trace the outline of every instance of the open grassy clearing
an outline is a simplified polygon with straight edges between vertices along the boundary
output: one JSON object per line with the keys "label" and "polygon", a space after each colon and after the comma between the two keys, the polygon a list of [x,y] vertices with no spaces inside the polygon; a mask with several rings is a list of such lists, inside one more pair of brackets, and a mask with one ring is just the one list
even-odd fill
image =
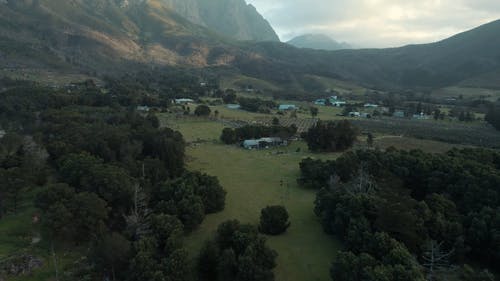
{"label": "open grassy clearing", "polygon": [[434,91],[431,96],[437,98],[460,98],[460,95],[464,99],[477,99],[481,97],[487,100],[492,102],[497,101],[500,97],[500,90],[496,89],[475,88],[471,87],[447,87]]}
{"label": "open grassy clearing", "polygon": [[211,237],[220,223],[230,219],[237,219],[245,223],[257,224],[260,216],[260,210],[268,205],[279,204],[285,205],[290,214],[292,225],[286,234],[280,236],[268,238],[270,246],[279,253],[278,266],[275,271],[278,281],[330,280],[329,273],[329,268],[340,245],[335,238],[324,233],[320,224],[313,212],[315,191],[303,189],[297,185],[296,180],[299,174],[299,163],[303,157],[314,156],[318,158],[334,158],[339,154],[313,155],[308,152],[304,143],[300,142],[295,143],[290,146],[259,151],[249,151],[233,146],[228,146],[210,141],[218,138],[222,129],[221,124],[213,121],[190,120],[186,119],[176,123],[176,127],[185,137],[188,142],[199,141],[202,135],[207,142],[189,146],[187,150],[188,159],[187,164],[189,169],[201,171],[218,177],[222,184],[228,192],[225,210],[220,213],[207,216],[200,228],[186,238],[186,245],[192,257],[195,257],[204,242]]}

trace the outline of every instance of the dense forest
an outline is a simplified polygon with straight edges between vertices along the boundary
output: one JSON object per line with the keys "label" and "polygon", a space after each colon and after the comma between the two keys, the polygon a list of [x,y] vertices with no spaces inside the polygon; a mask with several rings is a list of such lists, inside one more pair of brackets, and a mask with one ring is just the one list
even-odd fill
{"label": "dense forest", "polygon": [[335,161],[305,159],[300,165],[302,177],[298,180],[304,187],[318,189],[314,212],[321,220],[324,230],[339,237],[346,244],[346,249],[334,261],[331,270],[333,280],[444,280],[452,274],[462,274],[462,280],[495,280],[487,270],[476,274],[468,265],[457,272],[454,266],[470,263],[480,263],[481,267],[495,270],[500,261],[500,242],[498,234],[500,230],[500,154],[494,151],[479,149],[456,149],[444,154],[430,154],[415,150],[410,152],[391,150],[385,152],[366,150],[346,153]]}
{"label": "dense forest", "polygon": [[[56,279],[62,280],[192,280],[195,276],[187,253],[182,244],[183,236],[197,228],[207,214],[218,212],[224,209],[226,193],[217,178],[200,173],[187,171],[184,166],[185,143],[181,134],[168,128],[162,128],[157,117],[151,114],[139,114],[134,105],[147,103],[152,105],[162,98],[154,90],[137,93],[123,90],[123,84],[109,81],[105,90],[90,81],[63,89],[52,89],[32,83],[4,80],[4,85],[8,87],[1,95],[2,123],[7,132],[0,141],[0,216],[16,214],[22,192],[34,193],[34,205],[39,208],[44,240],[49,241],[52,253],[56,258],[58,246],[65,245],[83,249],[86,258],[62,268],[55,268]],[[262,280],[262,273],[269,280],[273,280],[272,270],[276,254],[266,247],[265,240],[250,226],[236,226],[231,222],[233,231],[249,234],[247,242],[239,241],[231,247],[231,233],[226,231],[218,236],[218,247],[227,259],[218,263],[232,262],[235,269],[233,280]],[[245,272],[237,266],[253,266],[255,271]],[[261,263],[262,253],[269,253],[268,263]],[[191,85],[189,78],[185,83]],[[234,247],[234,252],[227,251]]]}

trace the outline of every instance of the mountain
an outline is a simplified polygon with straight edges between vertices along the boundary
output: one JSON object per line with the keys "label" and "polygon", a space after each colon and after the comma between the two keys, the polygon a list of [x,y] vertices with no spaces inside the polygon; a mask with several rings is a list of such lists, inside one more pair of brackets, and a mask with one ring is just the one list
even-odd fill
{"label": "mountain", "polygon": [[213,30],[225,36],[238,40],[263,41],[280,41],[272,27],[258,12],[255,7],[250,4],[246,4],[245,0],[162,0],[166,5],[190,21]]}
{"label": "mountain", "polygon": [[294,38],[287,42],[289,44],[299,48],[305,48],[321,50],[334,50],[349,49],[353,48],[349,44],[345,43],[340,43],[334,40],[330,37],[326,35],[322,34],[307,34],[299,36]]}
{"label": "mountain", "polygon": [[[369,87],[392,89],[406,89],[410,88],[427,89],[437,88],[456,84],[469,79],[500,71],[500,36],[500,20],[498,20],[459,34],[447,39],[432,44],[411,45],[398,48],[327,51],[305,49],[298,49],[288,45],[282,44],[265,43],[255,44],[251,47],[252,51],[259,52],[262,57],[272,58],[272,63],[265,66],[271,69],[281,68],[294,75],[302,73],[310,73],[318,75],[357,82]],[[283,79],[284,74],[276,71],[274,79]],[[253,75],[260,74],[249,65],[245,65],[251,70]]]}
{"label": "mountain", "polygon": [[[370,87],[388,89],[429,89],[458,84],[464,81],[472,81],[480,87],[487,78],[500,72],[500,21],[496,21],[432,44],[412,45],[399,48],[329,51],[297,48],[284,43],[231,40],[207,27],[193,22],[196,12],[189,17],[180,15],[167,0],[0,0],[0,74],[25,73],[29,70],[63,73],[82,73],[93,76],[109,74],[119,74],[165,66],[175,66],[198,69],[207,68],[250,76],[290,87],[310,83],[305,77],[312,75],[351,81]],[[210,0],[216,3],[220,0]],[[186,4],[192,0],[185,0]]]}

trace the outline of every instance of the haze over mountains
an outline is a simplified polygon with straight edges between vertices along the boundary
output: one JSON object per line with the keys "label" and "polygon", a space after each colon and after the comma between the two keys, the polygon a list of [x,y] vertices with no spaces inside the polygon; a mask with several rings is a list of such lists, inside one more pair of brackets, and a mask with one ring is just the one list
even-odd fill
{"label": "haze over mountains", "polygon": [[[277,41],[277,36],[267,22],[251,7],[242,0],[73,0],[9,0],[0,2],[0,66],[13,71],[27,68],[46,69],[62,72],[89,73],[93,75],[116,74],[158,66],[176,66],[200,68],[214,67],[286,85],[300,82],[306,74],[353,81],[371,87],[394,88],[434,88],[457,84],[465,80],[494,74],[500,70],[500,20],[436,43],[408,46],[399,48],[327,51],[307,49],[299,49]],[[250,40],[254,42],[246,42],[237,40]]]}
{"label": "haze over mountains", "polygon": [[298,36],[294,38],[287,42],[289,44],[295,46],[299,48],[305,48],[321,50],[333,50],[350,49],[353,47],[348,44],[344,42],[340,43],[328,36],[323,34],[306,34],[304,35]]}

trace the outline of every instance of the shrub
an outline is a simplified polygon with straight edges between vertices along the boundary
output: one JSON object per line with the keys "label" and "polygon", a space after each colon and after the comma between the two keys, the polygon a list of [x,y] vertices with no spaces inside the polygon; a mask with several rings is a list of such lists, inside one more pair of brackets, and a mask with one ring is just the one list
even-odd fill
{"label": "shrub", "polygon": [[287,210],[282,206],[268,206],[261,211],[260,223],[259,227],[259,231],[265,234],[272,235],[278,235],[283,233],[290,227],[289,216]]}

